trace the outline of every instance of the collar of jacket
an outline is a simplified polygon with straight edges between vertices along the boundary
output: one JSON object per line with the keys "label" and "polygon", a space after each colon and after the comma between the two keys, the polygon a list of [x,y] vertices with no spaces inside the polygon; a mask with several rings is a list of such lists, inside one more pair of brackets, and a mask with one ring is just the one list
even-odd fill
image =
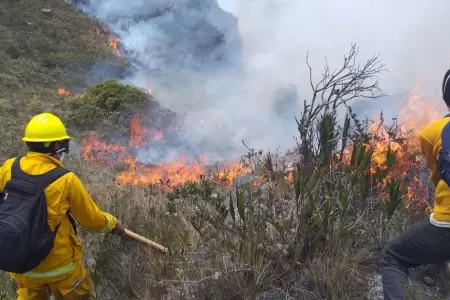
{"label": "collar of jacket", "polygon": [[63,163],[59,160],[47,154],[45,154],[31,151],[26,154],[26,157],[32,158],[36,158],[40,160],[49,162],[54,164],[59,167],[64,167]]}

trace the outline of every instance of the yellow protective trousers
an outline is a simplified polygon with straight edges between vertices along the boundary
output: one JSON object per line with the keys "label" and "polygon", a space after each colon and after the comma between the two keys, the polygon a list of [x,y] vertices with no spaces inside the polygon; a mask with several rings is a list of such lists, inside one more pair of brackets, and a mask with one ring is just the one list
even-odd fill
{"label": "yellow protective trousers", "polygon": [[17,278],[19,276],[13,276],[17,283],[17,292],[18,300],[49,300],[52,293],[58,300],[73,300],[78,299],[87,300],[95,299],[91,291],[91,282],[86,270],[80,261],[76,261],[70,271],[62,275],[54,277],[37,276],[35,277],[21,276]]}

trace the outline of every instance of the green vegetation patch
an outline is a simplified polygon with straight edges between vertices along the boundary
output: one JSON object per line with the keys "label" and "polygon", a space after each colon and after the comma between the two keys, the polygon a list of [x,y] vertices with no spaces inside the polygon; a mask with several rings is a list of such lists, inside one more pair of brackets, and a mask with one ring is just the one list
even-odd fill
{"label": "green vegetation patch", "polygon": [[74,97],[70,102],[69,116],[68,117],[70,123],[83,130],[104,129],[114,130],[115,133],[129,132],[130,124],[130,118],[135,114],[143,110],[146,106],[149,100],[148,94],[132,86],[121,84],[114,80],[110,80],[101,84],[96,85],[80,96]]}

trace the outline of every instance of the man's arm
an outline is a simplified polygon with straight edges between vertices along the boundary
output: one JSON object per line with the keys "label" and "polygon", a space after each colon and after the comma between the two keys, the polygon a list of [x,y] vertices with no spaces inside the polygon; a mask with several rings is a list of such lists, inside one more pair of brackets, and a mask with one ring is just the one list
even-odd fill
{"label": "man's arm", "polygon": [[120,235],[124,235],[124,230],[120,222],[111,214],[101,211],[92,199],[79,178],[73,173],[69,175],[72,178],[68,179],[69,191],[69,195],[70,210],[72,214],[81,226],[91,231],[107,233],[110,232]]}
{"label": "man's arm", "polygon": [[440,180],[440,177],[436,157],[434,153],[434,147],[432,143],[425,137],[421,134],[420,137],[420,144],[422,153],[425,159],[427,165],[431,172],[431,179],[434,185],[435,185],[436,187]]}

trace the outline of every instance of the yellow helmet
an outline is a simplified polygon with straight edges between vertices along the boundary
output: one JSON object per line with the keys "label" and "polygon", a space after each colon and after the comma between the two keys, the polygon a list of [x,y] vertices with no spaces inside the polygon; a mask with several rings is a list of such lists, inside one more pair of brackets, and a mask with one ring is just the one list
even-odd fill
{"label": "yellow helmet", "polygon": [[71,137],[67,135],[66,129],[64,125],[60,119],[56,116],[50,113],[40,113],[42,114],[35,115],[29,122],[26,127],[24,136],[22,140],[26,142],[50,142],[71,139]]}

